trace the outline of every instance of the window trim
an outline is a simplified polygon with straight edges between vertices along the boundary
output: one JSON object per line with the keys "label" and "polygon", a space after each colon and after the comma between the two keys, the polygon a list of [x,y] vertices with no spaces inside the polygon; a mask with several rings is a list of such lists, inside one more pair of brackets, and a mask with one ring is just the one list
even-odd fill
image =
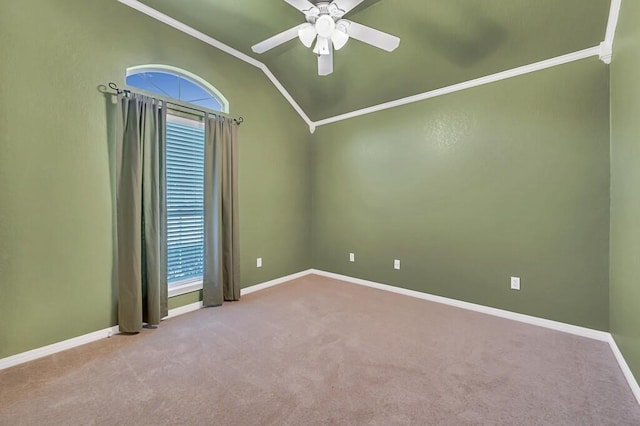
{"label": "window trim", "polygon": [[197,291],[202,290],[203,286],[203,279],[195,279],[193,280],[187,280],[176,285],[172,286],[167,285],[168,291],[168,297],[170,298]]}
{"label": "window trim", "polygon": [[167,122],[170,122],[187,126],[191,126],[197,128],[201,130],[205,128],[205,124],[201,116],[186,113],[194,118],[188,118],[172,113],[172,111],[167,111]]}
{"label": "window trim", "polygon": [[[184,113],[195,119],[187,118],[168,112],[166,120],[181,123],[189,120],[190,124],[197,124],[197,127],[204,128],[204,122],[201,115],[193,112],[194,105],[202,113],[220,114],[229,115],[229,102],[217,89],[205,80],[198,76],[188,71],[172,66],[157,64],[150,64],[130,67],[126,69],[125,87],[130,90],[162,101],[171,104],[171,106],[166,106],[167,110],[174,110],[175,112]],[[222,111],[214,110],[177,99],[126,85],[126,77],[143,72],[163,72],[187,79],[200,86],[221,104]],[[203,278],[193,278],[172,284],[166,283],[169,298],[178,296],[202,290],[203,286]],[[199,120],[195,118],[199,116]]]}
{"label": "window trim", "polygon": [[[185,70],[172,66],[160,64],[149,64],[147,65],[140,65],[127,68],[126,72],[125,81],[126,83],[126,77],[145,72],[161,72],[176,75],[192,81],[200,86],[211,94],[215,98],[219,101],[222,106],[222,111],[209,110],[208,108],[201,107],[206,110],[220,113],[229,114],[229,103],[222,93],[207,81],[197,75]],[[192,105],[191,108],[196,104],[189,104],[191,103],[181,101],[177,99],[168,97],[161,97],[160,99],[173,103],[177,101],[185,105]],[[142,90],[137,88],[131,88],[139,93]],[[151,96],[158,98],[158,94],[152,94]],[[196,107],[201,108],[198,104]]]}

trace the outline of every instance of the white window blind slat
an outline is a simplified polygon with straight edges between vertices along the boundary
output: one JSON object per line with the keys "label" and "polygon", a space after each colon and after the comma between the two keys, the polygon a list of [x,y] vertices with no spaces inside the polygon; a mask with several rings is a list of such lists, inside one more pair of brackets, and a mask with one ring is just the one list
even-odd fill
{"label": "white window blind slat", "polygon": [[169,286],[188,280],[201,278],[203,273],[204,226],[203,207],[204,155],[204,129],[199,127],[196,121],[193,126],[175,122],[167,121],[166,169],[167,179],[167,252],[168,266],[167,270]]}

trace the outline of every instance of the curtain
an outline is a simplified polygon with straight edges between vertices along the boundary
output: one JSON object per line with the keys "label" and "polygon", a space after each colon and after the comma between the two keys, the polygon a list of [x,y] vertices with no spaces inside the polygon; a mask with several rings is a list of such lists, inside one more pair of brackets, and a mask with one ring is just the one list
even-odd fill
{"label": "curtain", "polygon": [[238,183],[238,158],[237,135],[238,124],[232,118],[213,116],[205,116],[205,171],[204,194],[204,230],[205,234],[203,286],[203,306],[219,306],[225,301],[235,301],[240,299],[240,291],[238,205],[237,189]]}
{"label": "curtain", "polygon": [[121,332],[132,333],[140,331],[144,322],[156,326],[167,313],[166,246],[166,216],[164,194],[165,181],[164,164],[166,110],[151,98],[137,94],[122,94],[117,96],[119,106],[116,157],[116,179],[118,274],[119,295],[118,300],[119,327]]}

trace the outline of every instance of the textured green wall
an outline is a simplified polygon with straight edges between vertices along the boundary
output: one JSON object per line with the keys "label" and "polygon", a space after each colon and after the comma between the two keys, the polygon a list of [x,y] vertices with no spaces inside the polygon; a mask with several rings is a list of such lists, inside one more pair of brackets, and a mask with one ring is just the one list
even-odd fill
{"label": "textured green wall", "polygon": [[[151,63],[171,64],[190,71],[213,83],[231,102],[231,113],[246,118],[240,130],[240,229],[242,286],[246,286],[310,268],[311,264],[308,218],[310,214],[309,177],[309,130],[261,71],[114,1],[54,0],[25,0],[18,2],[0,1],[0,358],[101,329],[117,323],[112,258],[112,205],[108,123],[109,103],[96,87],[113,81],[123,86],[126,67]],[[264,268],[255,269],[255,257],[264,257]],[[188,304],[190,295],[179,299]]]}
{"label": "textured green wall", "polygon": [[[319,128],[313,142],[313,266],[320,269],[494,307],[607,331],[608,327],[609,134],[608,67],[594,58]],[[522,291],[510,291],[510,275],[522,277]],[[393,270],[393,259],[401,259],[401,271]],[[348,252],[356,252],[356,263],[348,263]]]}
{"label": "textured green wall", "polygon": [[611,71],[611,157],[612,161],[611,214],[611,253],[610,290],[611,332],[636,378],[640,380],[640,25],[640,2],[624,0],[614,47],[614,54]]}
{"label": "textured green wall", "polygon": [[[241,270],[243,287],[312,267],[594,328],[608,330],[609,115],[607,66],[591,59],[415,104],[319,128],[313,138],[297,115],[258,70],[114,1],[96,3],[79,0],[29,0],[0,3],[0,326],[0,358],[110,326],[117,321],[112,259],[112,181],[109,146],[114,136],[107,118],[114,108],[96,86],[112,81],[122,85],[126,67],[148,63],[162,63],[186,69],[214,83],[231,102],[231,113],[246,117],[241,130],[240,168]],[[638,222],[638,196],[632,193],[634,176],[633,118],[627,113],[638,106],[637,83],[632,78],[638,37],[616,44],[613,115],[614,155],[614,191],[612,227],[611,320],[617,339],[638,375],[640,325],[632,313],[639,286],[632,286],[640,246],[629,231]],[[625,3],[622,26],[630,36],[632,17],[638,17],[638,6]],[[171,309],[199,300],[199,291],[170,300]],[[522,291],[509,291],[509,275],[522,276]],[[400,272],[391,269],[394,257],[403,260]],[[264,268],[254,268],[257,256],[264,257]],[[349,251],[356,252],[357,263],[348,263]]]}

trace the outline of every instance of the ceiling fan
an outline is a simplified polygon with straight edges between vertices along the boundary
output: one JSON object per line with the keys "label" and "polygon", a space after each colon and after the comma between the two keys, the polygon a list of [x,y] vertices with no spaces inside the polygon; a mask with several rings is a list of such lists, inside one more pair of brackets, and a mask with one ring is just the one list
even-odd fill
{"label": "ceiling fan", "polygon": [[346,0],[320,1],[314,4],[307,0],[283,0],[303,13],[307,22],[287,30],[253,46],[252,51],[261,54],[297,37],[307,47],[311,47],[314,41],[316,42],[313,51],[318,56],[318,75],[325,76],[331,74],[333,70],[333,50],[339,50],[352,38],[390,52],[399,46],[400,38],[357,23],[343,19],[345,15],[365,0]]}

